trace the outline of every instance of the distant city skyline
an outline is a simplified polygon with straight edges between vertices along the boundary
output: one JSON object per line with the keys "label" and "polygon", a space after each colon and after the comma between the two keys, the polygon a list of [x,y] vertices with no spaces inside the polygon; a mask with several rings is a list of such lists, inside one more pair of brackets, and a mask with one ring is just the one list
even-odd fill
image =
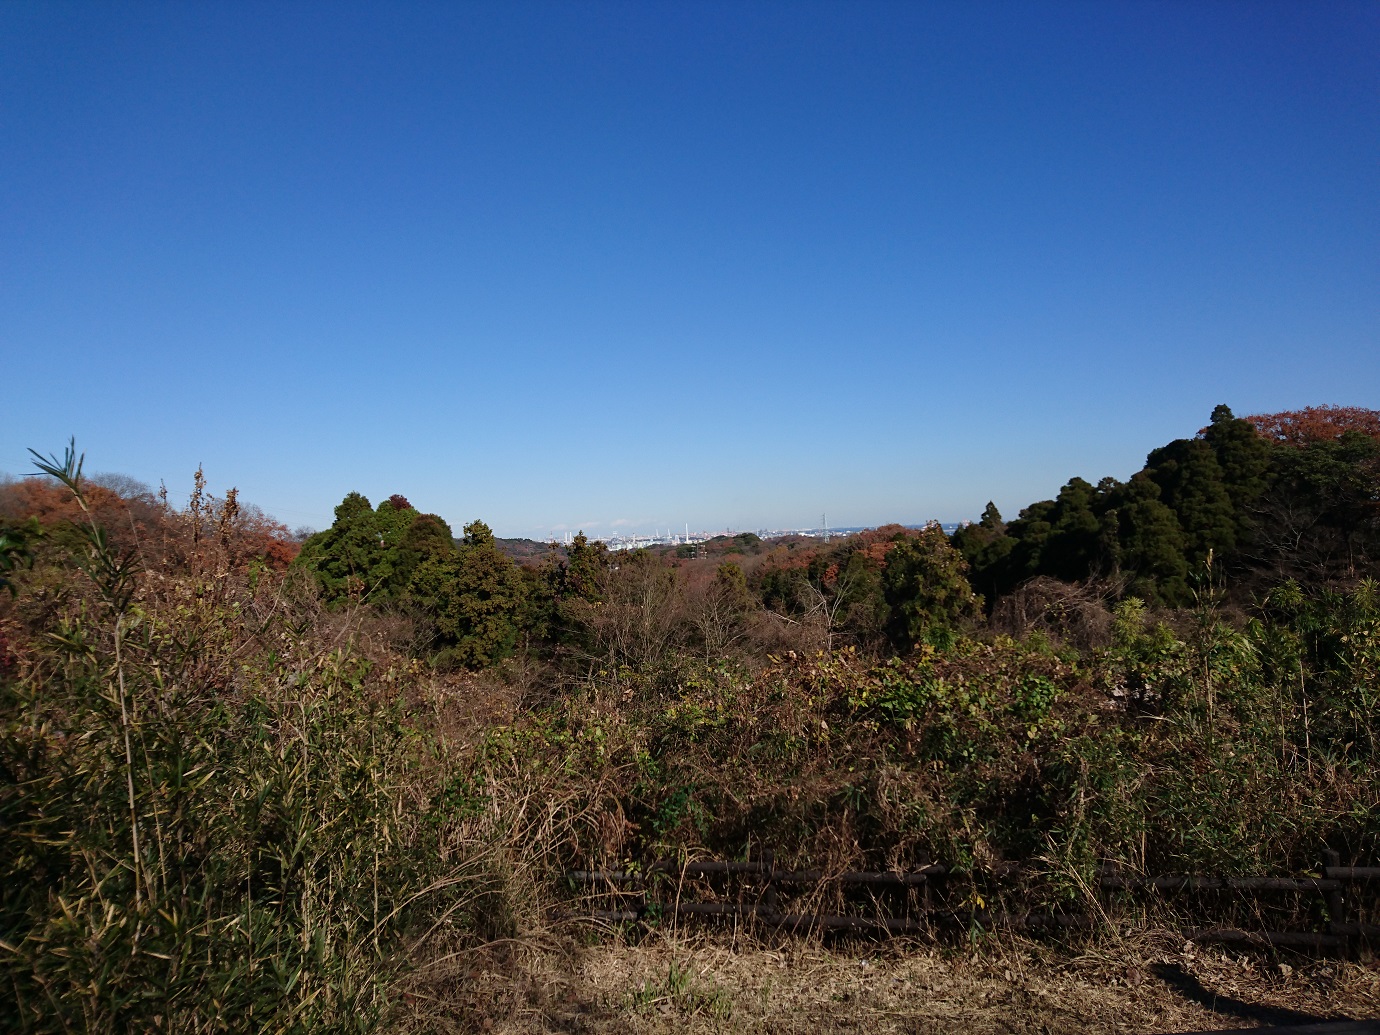
{"label": "distant city skyline", "polygon": [[[680,534],[669,531],[663,536],[654,533],[650,535],[632,533],[586,537],[604,543],[614,550],[632,549],[656,546],[691,545],[750,532],[762,539],[780,538],[791,536],[831,539],[836,537],[842,538],[873,529],[880,526],[861,526],[838,528],[826,528],[822,526],[814,528],[764,528],[752,530],[690,531]],[[961,523],[941,523],[946,532],[953,532]],[[563,539],[552,538],[547,541],[568,545],[571,541],[569,536]],[[906,525],[917,529],[921,525]]]}

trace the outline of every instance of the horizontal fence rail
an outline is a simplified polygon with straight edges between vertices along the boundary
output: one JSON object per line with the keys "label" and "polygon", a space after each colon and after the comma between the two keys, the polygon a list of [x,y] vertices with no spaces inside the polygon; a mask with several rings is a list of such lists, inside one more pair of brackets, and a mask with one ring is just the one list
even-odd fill
{"label": "horizontal fence rail", "polygon": [[[605,922],[631,922],[654,917],[675,919],[714,918],[750,922],[761,927],[789,931],[837,931],[886,935],[933,934],[937,925],[1032,931],[1091,930],[1107,919],[1101,907],[1080,912],[1020,911],[988,907],[980,897],[954,906],[935,900],[931,893],[956,876],[976,877],[999,887],[1040,872],[1037,866],[1007,862],[983,871],[958,871],[937,863],[906,871],[841,871],[776,869],[770,851],[755,860],[663,860],[642,868],[568,871],[569,882],[611,899],[613,908],[589,910],[582,917]],[[1322,930],[1297,929],[1249,931],[1227,926],[1208,926],[1185,932],[1185,937],[1197,943],[1263,948],[1275,947],[1322,952],[1344,952],[1360,942],[1380,943],[1380,926],[1347,919],[1347,887],[1380,882],[1380,866],[1342,866],[1336,852],[1327,851],[1317,876],[1263,876],[1237,877],[1202,874],[1140,875],[1110,864],[1097,867],[1094,885],[1098,892],[1164,896],[1179,893],[1228,893],[1256,901],[1277,895],[1320,896],[1328,917]],[[846,889],[870,895],[868,915],[791,909],[780,899]]]}

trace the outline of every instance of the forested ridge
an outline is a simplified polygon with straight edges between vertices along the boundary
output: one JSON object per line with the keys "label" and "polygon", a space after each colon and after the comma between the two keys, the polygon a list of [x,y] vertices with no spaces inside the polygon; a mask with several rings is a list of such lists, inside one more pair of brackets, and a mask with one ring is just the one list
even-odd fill
{"label": "forested ridge", "polygon": [[298,537],[236,496],[211,496],[198,470],[185,508],[120,477],[87,477],[80,454],[36,455],[37,475],[0,485],[0,1024],[14,1030],[284,1031],[445,1030],[457,1017],[418,1004],[470,1002],[449,961],[479,945],[530,936],[569,895],[562,872],[705,854],[739,859],[769,846],[783,866],[906,869],[934,859],[976,876],[1009,859],[1033,865],[1019,893],[1049,906],[1069,901],[1102,861],[1140,872],[1309,873],[1324,848],[1374,866],[1380,854],[1380,411],[1327,406],[1240,419],[1220,405],[1202,431],[1154,449],[1129,479],[1073,480],[1008,521],[993,506],[956,532],[891,525],[835,540],[725,536],[697,546],[613,554],[586,538],[519,557],[480,520],[455,530],[397,493],[376,504],[351,491],[327,530]]}
{"label": "forested ridge", "polygon": [[1054,499],[1034,503],[1008,524],[990,504],[978,523],[964,527],[954,539],[971,566],[974,585],[993,601],[1035,575],[1070,581],[1105,579],[1117,581],[1117,593],[1173,606],[1190,603],[1195,581],[1214,568],[1240,601],[1288,578],[1317,587],[1375,574],[1377,550],[1375,496],[1380,427],[1375,411],[1333,407],[1237,420],[1226,406],[1219,406],[1202,432],[1151,451],[1144,467],[1127,481],[1071,479]]}
{"label": "forested ridge", "polygon": [[613,558],[581,534],[572,545],[515,562],[480,520],[467,525],[458,540],[439,516],[419,513],[399,494],[376,506],[353,492],[338,506],[334,525],[304,542],[296,565],[313,573],[329,606],[365,601],[402,607],[428,624],[434,661],[482,668],[522,650],[560,650],[571,643],[573,610],[598,601],[601,572],[612,565],[659,564],[679,573],[696,605],[729,601],[743,608],[822,626],[826,637],[873,651],[906,650],[921,639],[995,612],[1001,601],[1038,578],[1084,586],[1109,602],[1134,597],[1153,607],[1186,608],[1208,584],[1242,607],[1285,582],[1312,589],[1343,586],[1376,574],[1380,547],[1377,481],[1380,464],[1380,422],[1375,411],[1333,406],[1239,419],[1221,405],[1199,433],[1152,450],[1143,468],[1126,480],[1070,478],[1054,499],[1034,502],[1008,523],[992,504],[948,540],[937,530],[887,526],[828,544],[801,538],[763,543],[752,533],[718,538],[709,544]]}

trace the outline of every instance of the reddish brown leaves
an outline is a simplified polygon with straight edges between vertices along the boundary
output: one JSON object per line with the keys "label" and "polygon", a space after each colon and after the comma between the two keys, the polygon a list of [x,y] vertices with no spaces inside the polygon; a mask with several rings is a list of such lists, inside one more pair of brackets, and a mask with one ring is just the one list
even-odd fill
{"label": "reddish brown leaves", "polygon": [[1323,405],[1272,414],[1251,415],[1245,418],[1265,437],[1281,443],[1302,447],[1316,442],[1332,440],[1347,432],[1356,431],[1380,441],[1380,410],[1338,405]]}

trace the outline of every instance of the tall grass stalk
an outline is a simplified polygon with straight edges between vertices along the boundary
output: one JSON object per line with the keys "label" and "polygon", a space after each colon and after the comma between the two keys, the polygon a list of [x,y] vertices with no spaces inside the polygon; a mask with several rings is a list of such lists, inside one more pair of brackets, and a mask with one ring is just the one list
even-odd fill
{"label": "tall grass stalk", "polygon": [[212,556],[227,538],[201,535],[202,513],[190,514],[189,539],[212,562],[176,571],[143,572],[134,551],[117,552],[91,514],[74,446],[62,457],[36,458],[39,471],[68,487],[84,518],[80,531],[82,582],[68,579],[54,599],[19,598],[36,625],[17,669],[0,679],[0,1029],[27,1032],[367,1032],[394,1015],[397,980],[420,951],[423,934],[463,940],[475,917],[474,895],[485,888],[483,830],[462,833],[435,808],[436,772],[427,744],[365,656],[321,633],[313,602],[289,584],[245,580]]}

